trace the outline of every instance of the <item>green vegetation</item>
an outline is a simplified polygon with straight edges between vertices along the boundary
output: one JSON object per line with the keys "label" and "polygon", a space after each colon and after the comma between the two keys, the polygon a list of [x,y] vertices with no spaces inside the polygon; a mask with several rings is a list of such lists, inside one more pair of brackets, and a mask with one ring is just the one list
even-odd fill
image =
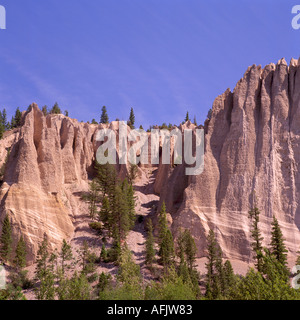
{"label": "green vegetation", "polygon": [[135,117],[133,108],[131,108],[129,119],[127,123],[130,128],[133,129],[135,128]]}
{"label": "green vegetation", "polygon": [[104,124],[108,124],[109,122],[109,118],[107,113],[107,109],[104,105],[102,108],[101,118],[100,119],[100,123]]}
{"label": "green vegetation", "polygon": [[186,122],[190,121],[189,112],[187,112],[185,119],[184,123],[185,122]]}
{"label": "green vegetation", "polygon": [[[161,300],[257,300],[300,299],[300,292],[292,288],[290,284],[291,273],[287,265],[287,251],[278,220],[273,216],[270,244],[268,248],[263,247],[260,226],[260,211],[256,206],[249,211],[249,223],[252,240],[251,245],[256,268],[250,268],[245,276],[236,275],[230,262],[224,259],[222,250],[218,242],[218,234],[210,229],[206,239],[206,270],[204,274],[200,274],[197,269],[197,248],[190,229],[178,229],[175,240],[169,226],[166,205],[163,201],[157,216],[138,219],[135,210],[135,192],[133,184],[134,178],[119,179],[115,167],[109,164],[103,165],[96,164],[96,177],[90,184],[89,192],[82,198],[89,203],[90,222],[89,226],[97,235],[98,246],[95,251],[88,241],[84,241],[75,255],[69,243],[63,239],[60,250],[52,251],[46,233],[38,247],[35,275],[34,279],[29,279],[25,269],[27,252],[25,239],[21,234],[13,241],[12,225],[8,214],[4,218],[1,229],[0,246],[1,261],[10,266],[9,283],[5,290],[0,290],[0,300],[25,300],[24,290],[32,289],[37,300]],[[145,248],[143,255],[144,263],[148,270],[142,272],[126,242],[129,232],[135,227],[145,222],[146,235]],[[115,275],[97,271],[100,266],[114,267],[118,270]],[[146,271],[150,280],[142,278]]]}
{"label": "green vegetation", "polygon": [[59,106],[58,107],[58,103],[56,102],[50,111],[50,114],[62,114],[62,112]]}
{"label": "green vegetation", "polygon": [[2,227],[2,231],[0,239],[0,255],[3,260],[3,261],[8,262],[10,261],[12,249],[12,240],[13,242],[12,236],[12,232],[10,220],[8,215],[6,215],[3,222]]}

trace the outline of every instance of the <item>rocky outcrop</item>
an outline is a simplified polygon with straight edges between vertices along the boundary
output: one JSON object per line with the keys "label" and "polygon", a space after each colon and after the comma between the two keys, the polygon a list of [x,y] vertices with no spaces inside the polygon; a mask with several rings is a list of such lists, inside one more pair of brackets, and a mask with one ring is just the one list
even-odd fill
{"label": "rocky outcrop", "polygon": [[[283,58],[276,64],[267,65],[264,69],[255,65],[249,67],[244,76],[237,84],[232,93],[229,89],[215,100],[211,119],[205,122],[205,168],[203,174],[196,176],[186,176],[185,165],[142,165],[139,169],[139,175],[143,180],[151,172],[155,172],[155,181],[151,180],[151,188],[166,202],[169,220],[175,237],[181,228],[189,228],[196,239],[199,258],[205,254],[206,246],[206,239],[209,229],[214,230],[226,258],[251,262],[250,238],[248,212],[255,200],[261,212],[260,227],[262,231],[265,245],[269,244],[272,217],[276,216],[281,226],[289,252],[290,259],[294,259],[300,245],[300,173],[298,166],[300,159],[300,64],[295,59],[288,65]],[[59,247],[63,239],[71,239],[74,232],[74,215],[78,210],[78,193],[88,190],[88,181],[94,174],[93,166],[97,149],[101,143],[96,141],[97,130],[108,127],[114,131],[118,139],[119,131],[118,122],[113,122],[109,126],[85,124],[61,115],[49,115],[45,117],[34,103],[23,116],[23,126],[13,132],[8,132],[0,143],[0,167],[10,149],[3,185],[0,190],[0,220],[4,219],[5,213],[9,214],[12,221],[15,240],[22,234],[25,238],[29,253],[29,263],[33,262],[42,237],[46,232],[53,248]],[[128,165],[116,165],[121,178],[128,173]],[[187,128],[195,130],[195,126],[190,123],[186,123],[178,128],[182,131]]]}
{"label": "rocky outcrop", "polygon": [[[75,229],[74,224],[74,216],[82,213],[78,213],[78,199],[82,193],[88,191],[89,181],[94,175],[94,166],[97,148],[104,142],[97,141],[97,131],[106,127],[113,130],[118,138],[119,132],[118,122],[113,122],[109,125],[93,125],[85,123],[80,123],[76,120],[60,115],[49,115],[45,116],[36,104],[32,104],[29,109],[23,116],[23,124],[21,128],[12,132],[7,132],[4,138],[0,143],[1,167],[5,160],[9,150],[10,151],[5,170],[4,182],[0,190],[0,222],[8,214],[13,226],[13,237],[16,241],[22,234],[26,242],[28,254],[27,258],[29,265],[34,262],[39,245],[43,238],[44,233],[46,233],[52,249],[59,248],[63,239],[69,240],[73,237]],[[117,163],[116,168],[121,178],[126,176],[128,167]],[[127,133],[131,130],[127,127]]]}
{"label": "rocky outcrop", "polygon": [[272,218],[274,214],[279,221],[289,250],[289,257],[293,260],[300,246],[300,173],[299,168],[300,152],[300,66],[297,60],[292,60],[289,66],[283,58],[276,64],[267,65],[264,69],[255,65],[249,67],[244,76],[237,84],[232,93],[229,89],[215,100],[211,120],[206,122],[205,149],[205,168],[202,174],[194,177],[184,178],[180,167],[173,173],[162,188],[161,197],[166,201],[168,210],[173,216],[173,230],[176,235],[180,227],[190,228],[197,241],[199,256],[203,255],[206,247],[205,238],[210,228],[214,230],[226,257],[246,261],[251,260],[248,212],[255,200],[261,212],[261,221],[260,225],[264,238],[264,244],[269,245]]}
{"label": "rocky outcrop", "polygon": [[[24,117],[24,123],[18,132],[12,145],[5,172],[4,181],[0,194],[1,206],[1,220],[8,213],[13,225],[14,240],[22,234],[24,236],[29,254],[28,259],[29,263],[33,262],[39,244],[45,232],[49,238],[52,248],[58,247],[64,239],[72,238],[74,227],[72,221],[71,194],[66,187],[71,184],[79,189],[86,189],[88,173],[92,164],[94,153],[92,140],[95,129],[93,126],[85,125],[60,115],[48,115],[46,118],[34,103]],[[0,146],[7,144],[12,138],[10,134]]]}

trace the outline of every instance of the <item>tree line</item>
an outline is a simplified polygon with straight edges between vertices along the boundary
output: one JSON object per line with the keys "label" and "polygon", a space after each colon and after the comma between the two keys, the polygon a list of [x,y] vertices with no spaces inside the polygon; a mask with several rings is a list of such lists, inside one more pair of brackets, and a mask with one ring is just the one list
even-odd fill
{"label": "tree line", "polygon": [[[89,246],[85,240],[75,258],[69,244],[64,239],[60,251],[49,252],[48,236],[45,234],[37,252],[35,277],[29,280],[26,269],[26,243],[21,235],[13,251],[12,229],[9,214],[4,218],[0,240],[0,256],[2,261],[13,267],[10,277],[10,282],[5,290],[0,291],[0,299],[26,299],[22,291],[33,287],[36,298],[40,300],[130,299],[167,300],[180,299],[235,300],[300,299],[300,293],[291,287],[290,282],[291,273],[287,265],[287,251],[278,220],[273,216],[270,245],[264,248],[260,227],[260,210],[255,206],[249,212],[249,222],[252,241],[251,246],[256,268],[250,268],[244,277],[235,273],[229,260],[224,261],[221,247],[213,230],[209,231],[207,238],[206,273],[202,275],[198,272],[196,263],[197,251],[195,240],[188,229],[181,229],[175,242],[168,222],[166,206],[163,201],[154,226],[151,217],[147,217],[145,224],[146,237],[144,258],[147,268],[155,281],[144,281],[139,265],[135,263],[126,241],[129,233],[136,224],[137,216],[135,209],[135,194],[133,185],[137,174],[137,167],[132,165],[125,179],[120,180],[114,166],[108,163],[104,165],[95,164],[96,176],[91,182],[89,192],[82,197],[88,204],[91,221],[90,226],[100,237],[102,244],[97,255]],[[108,273],[97,274],[97,265],[115,264],[119,269],[115,279]],[[300,263],[300,256],[296,262]]]}
{"label": "tree line", "polygon": [[[15,300],[26,299],[22,291],[31,288],[37,300],[89,300],[93,299],[108,300],[186,300],[283,300],[300,299],[300,293],[291,287],[289,280],[292,275],[287,266],[287,251],[277,218],[273,217],[270,245],[265,249],[262,244],[263,239],[259,226],[260,211],[256,206],[248,212],[251,226],[251,246],[255,262],[255,268],[250,268],[245,276],[236,275],[229,260],[224,261],[221,247],[213,230],[207,235],[206,274],[200,275],[196,267],[196,244],[189,230],[180,230],[176,243],[169,228],[165,203],[162,204],[155,229],[149,217],[146,222],[147,237],[145,247],[145,264],[156,280],[145,281],[141,273],[140,266],[135,263],[126,243],[126,237],[135,220],[130,209],[133,201],[130,182],[118,181],[113,170],[107,167],[99,169],[98,181],[91,182],[91,194],[97,184],[99,200],[102,204],[100,210],[93,208],[91,198],[86,199],[90,205],[90,213],[94,221],[91,227],[99,231],[99,235],[113,238],[113,244],[110,249],[106,248],[104,239],[99,256],[92,251],[85,240],[75,258],[70,245],[64,239],[60,250],[50,253],[47,235],[45,234],[37,252],[35,276],[29,280],[26,269],[26,245],[21,235],[13,252],[11,223],[8,215],[4,218],[0,240],[0,253],[2,261],[9,263],[14,268],[10,275],[10,282],[5,290],[0,291],[0,300]],[[114,263],[119,267],[115,279],[108,273],[96,274],[97,264]],[[101,179],[108,174],[114,178],[112,183]],[[154,236],[154,231],[157,227],[157,236]]]}

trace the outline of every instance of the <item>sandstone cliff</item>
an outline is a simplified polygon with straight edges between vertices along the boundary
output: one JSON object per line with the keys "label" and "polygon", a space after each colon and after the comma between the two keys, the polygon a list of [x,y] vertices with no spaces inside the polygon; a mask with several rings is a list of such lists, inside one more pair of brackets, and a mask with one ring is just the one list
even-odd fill
{"label": "sandstone cliff", "polygon": [[161,197],[166,201],[168,210],[173,216],[173,232],[176,233],[180,227],[190,228],[197,240],[199,255],[203,255],[205,251],[205,236],[210,228],[214,229],[226,257],[250,262],[251,258],[248,212],[253,203],[253,195],[257,196],[257,204],[261,211],[261,221],[260,225],[264,238],[265,245],[269,244],[271,225],[273,214],[279,220],[289,251],[289,258],[293,260],[300,246],[300,178],[298,165],[300,160],[300,66],[297,60],[292,60],[289,66],[283,58],[276,64],[267,65],[264,69],[255,65],[249,67],[244,76],[237,84],[232,93],[229,89],[214,101],[212,119],[205,124],[205,168],[203,174],[195,177],[184,178],[181,167],[174,171],[162,187]]}
{"label": "sandstone cliff", "polygon": [[[261,212],[261,221],[260,226],[267,246],[270,237],[271,223],[274,214],[279,221],[289,250],[289,257],[293,260],[300,245],[300,195],[300,175],[298,167],[300,155],[300,64],[295,59],[288,65],[283,58],[276,64],[270,64],[263,69],[259,66],[249,67],[244,76],[237,84],[232,93],[229,89],[215,100],[211,119],[205,122],[205,170],[200,176],[185,176],[185,166],[158,165],[152,188],[166,203],[174,236],[181,227],[190,229],[196,238],[199,258],[205,254],[206,242],[205,238],[210,228],[214,229],[225,256],[231,259],[251,261],[250,241],[248,212],[253,203],[254,194]],[[99,144],[96,140],[96,132],[104,126],[85,124],[61,115],[49,115],[45,117],[34,103],[23,117],[23,126],[19,129],[5,134],[5,138],[0,141],[0,165],[2,165],[9,149],[10,153],[3,184],[0,190],[0,220],[7,212],[12,219],[14,236],[24,235],[29,252],[29,263],[33,262],[39,244],[45,231],[53,248],[61,244],[62,239],[72,239],[74,232],[74,215],[79,214],[78,193],[88,190],[88,181],[93,175],[93,165]],[[149,166],[140,166],[139,175],[145,180]],[[121,176],[126,176],[126,166],[117,166]],[[118,135],[118,125],[114,122],[109,125]],[[178,129],[195,128],[191,123],[187,123]]]}

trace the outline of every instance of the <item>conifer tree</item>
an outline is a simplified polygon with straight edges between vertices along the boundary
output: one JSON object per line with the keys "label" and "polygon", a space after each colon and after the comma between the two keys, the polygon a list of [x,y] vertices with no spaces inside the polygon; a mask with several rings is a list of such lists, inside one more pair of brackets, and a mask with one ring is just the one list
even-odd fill
{"label": "conifer tree", "polygon": [[107,110],[105,106],[104,107],[103,105],[102,110],[100,121],[101,124],[108,124],[109,122],[109,118],[107,112]]}
{"label": "conifer tree", "polygon": [[89,284],[87,279],[86,274],[82,273],[78,274],[76,270],[73,276],[68,283],[68,287],[67,296],[66,300],[79,300],[77,301],[90,300],[91,298],[91,288]]}
{"label": "conifer tree", "polygon": [[149,218],[146,225],[147,229],[146,251],[146,257],[145,261],[148,267],[149,266],[151,268],[155,259],[154,236],[153,238],[153,227],[151,218]]}
{"label": "conifer tree", "polygon": [[111,280],[111,276],[108,272],[108,274],[106,274],[103,272],[102,272],[99,277],[99,282],[97,286],[98,290],[99,288],[100,293],[104,291],[109,285]]}
{"label": "conifer tree", "polygon": [[86,273],[86,268],[90,251],[88,244],[88,243],[85,239],[83,243],[83,244],[78,253],[79,253],[80,264],[81,266],[81,271],[82,273]]}
{"label": "conifer tree", "polygon": [[20,107],[18,107],[15,112],[14,121],[15,121],[15,125],[16,127],[20,127],[21,126],[22,114],[19,108]]}
{"label": "conifer tree", "polygon": [[184,266],[185,263],[188,268],[188,270],[190,273],[195,269],[194,266],[196,259],[196,254],[197,250],[195,242],[193,237],[188,229],[183,230],[185,231],[180,230],[180,233],[178,239],[178,247],[177,254],[180,259],[180,266]]}
{"label": "conifer tree", "polygon": [[226,260],[224,264],[224,296],[227,296],[230,290],[231,289],[233,288],[235,281],[235,276],[234,271],[232,267],[231,262],[228,260]]}
{"label": "conifer tree", "polygon": [[3,137],[3,135],[6,130],[6,121],[4,117],[2,112],[0,110],[0,139],[4,138]]}
{"label": "conifer tree", "polygon": [[132,165],[131,163],[129,171],[128,178],[129,183],[133,185],[134,182],[137,177],[138,171],[138,166],[136,165]]}
{"label": "conifer tree", "polygon": [[111,215],[109,200],[107,196],[104,196],[102,200],[102,204],[101,208],[99,212],[99,220],[103,223],[104,229],[106,229],[111,235],[113,222],[112,219],[112,213]]}
{"label": "conifer tree", "polygon": [[49,115],[48,114],[48,108],[46,105],[42,107],[42,112],[44,115],[45,116]]}
{"label": "conifer tree", "polygon": [[6,215],[4,219],[2,227],[2,231],[0,239],[0,245],[1,243],[0,251],[1,257],[4,261],[8,262],[10,259],[11,254],[12,250],[12,232],[10,220],[8,215]]}
{"label": "conifer tree", "polygon": [[112,197],[113,197],[115,189],[115,187],[118,181],[115,167],[113,165],[106,163],[108,164],[101,165],[97,163],[95,167],[95,168],[97,172],[96,183],[98,184],[100,192],[101,192],[103,197],[105,196]]}
{"label": "conifer tree", "polygon": [[158,219],[158,236],[159,244],[160,246],[165,237],[168,227],[167,223],[166,208],[165,202],[163,202],[160,213]]}
{"label": "conifer tree", "polygon": [[196,259],[196,255],[197,249],[194,238],[192,236],[189,230],[186,229],[184,232],[185,253],[186,255],[187,264],[188,264],[190,270],[191,270],[195,267],[194,266]]}
{"label": "conifer tree", "polygon": [[47,264],[49,256],[48,247],[48,238],[46,233],[44,233],[43,240],[39,247],[38,252],[37,250],[36,269],[36,275],[38,279],[42,279],[47,274],[48,268]]}
{"label": "conifer tree", "polygon": [[222,252],[216,240],[214,231],[210,229],[207,239],[207,257],[208,261],[205,265],[207,270],[206,277],[206,297],[209,299],[216,299],[220,295],[222,288]]}
{"label": "conifer tree", "polygon": [[104,243],[102,246],[100,257],[100,259],[102,262],[106,262],[107,260],[107,251]]}
{"label": "conifer tree", "polygon": [[15,118],[16,117],[12,116],[10,124],[10,128],[12,129],[16,128],[16,125]]}
{"label": "conifer tree", "polygon": [[2,112],[2,122],[5,130],[8,130],[9,128],[7,120],[7,113],[5,107]]}
{"label": "conifer tree", "polygon": [[130,250],[128,248],[126,244],[122,247],[119,262],[119,266],[117,278],[120,283],[133,285],[134,284],[139,285],[141,281],[141,276],[140,269],[139,265],[135,264],[135,263],[132,258],[132,254]]}
{"label": "conifer tree", "polygon": [[48,246],[48,239],[46,233],[44,233],[43,241],[40,245],[37,253],[36,266],[36,277],[39,282],[39,286],[35,288],[35,295],[38,300],[55,300],[55,286],[54,288],[55,283],[54,266],[55,255],[49,255]]}
{"label": "conifer tree", "polygon": [[65,274],[65,270],[70,268],[67,266],[66,262],[71,261],[73,258],[72,249],[71,251],[71,246],[67,243],[65,239],[63,239],[63,242],[60,254],[61,264],[62,275],[64,276]]}
{"label": "conifer tree", "polygon": [[90,191],[86,198],[89,204],[89,213],[92,220],[93,218],[93,221],[96,217],[97,211],[97,204],[99,196],[98,194],[99,190],[99,186],[94,179],[89,185],[89,189]]}
{"label": "conifer tree", "polygon": [[132,129],[136,128],[134,127],[135,123],[135,117],[133,108],[131,108],[130,114],[128,122],[128,126]]}
{"label": "conifer tree", "polygon": [[189,113],[188,111],[185,118],[185,122],[186,122],[190,121],[189,114]]}
{"label": "conifer tree", "polygon": [[52,114],[62,114],[61,109],[59,107],[57,102],[56,101],[50,112]]}
{"label": "conifer tree", "polygon": [[127,200],[128,212],[129,228],[131,229],[134,227],[136,220],[136,211],[135,213],[136,200],[134,192],[134,188],[133,188],[132,184],[128,184],[128,182],[126,178],[123,182],[122,188],[125,196],[126,196]]}
{"label": "conifer tree", "polygon": [[26,254],[27,256],[26,248],[26,244],[22,236],[21,236],[17,244],[15,255],[14,264],[17,270],[17,272],[20,272],[26,265]]}
{"label": "conifer tree", "polygon": [[271,252],[280,263],[287,268],[287,255],[286,253],[288,252],[284,243],[284,240],[282,232],[279,225],[278,221],[274,215],[272,225],[272,230],[271,234],[272,234],[270,246],[271,246]]}
{"label": "conifer tree", "polygon": [[165,203],[163,203],[159,217],[158,225],[159,231],[159,250],[158,255],[160,256],[162,264],[164,267],[165,271],[173,264],[174,260],[174,255],[175,253],[173,237],[171,231],[169,230],[167,222],[166,209]]}
{"label": "conifer tree", "polygon": [[251,233],[252,239],[253,237],[253,242],[251,245],[253,250],[255,254],[255,258],[256,262],[255,265],[258,271],[260,272],[262,271],[263,261],[263,248],[262,244],[263,238],[261,235],[261,232],[258,225],[259,223],[259,218],[260,212],[258,208],[254,207],[253,209],[249,211],[249,217],[252,223]]}
{"label": "conifer tree", "polygon": [[115,196],[113,200],[113,206],[112,215],[114,224],[113,227],[113,238],[118,242],[122,242],[120,241],[125,240],[129,230],[132,228],[132,221],[129,216],[129,212],[128,200],[123,190],[121,185],[117,185],[115,188]]}

